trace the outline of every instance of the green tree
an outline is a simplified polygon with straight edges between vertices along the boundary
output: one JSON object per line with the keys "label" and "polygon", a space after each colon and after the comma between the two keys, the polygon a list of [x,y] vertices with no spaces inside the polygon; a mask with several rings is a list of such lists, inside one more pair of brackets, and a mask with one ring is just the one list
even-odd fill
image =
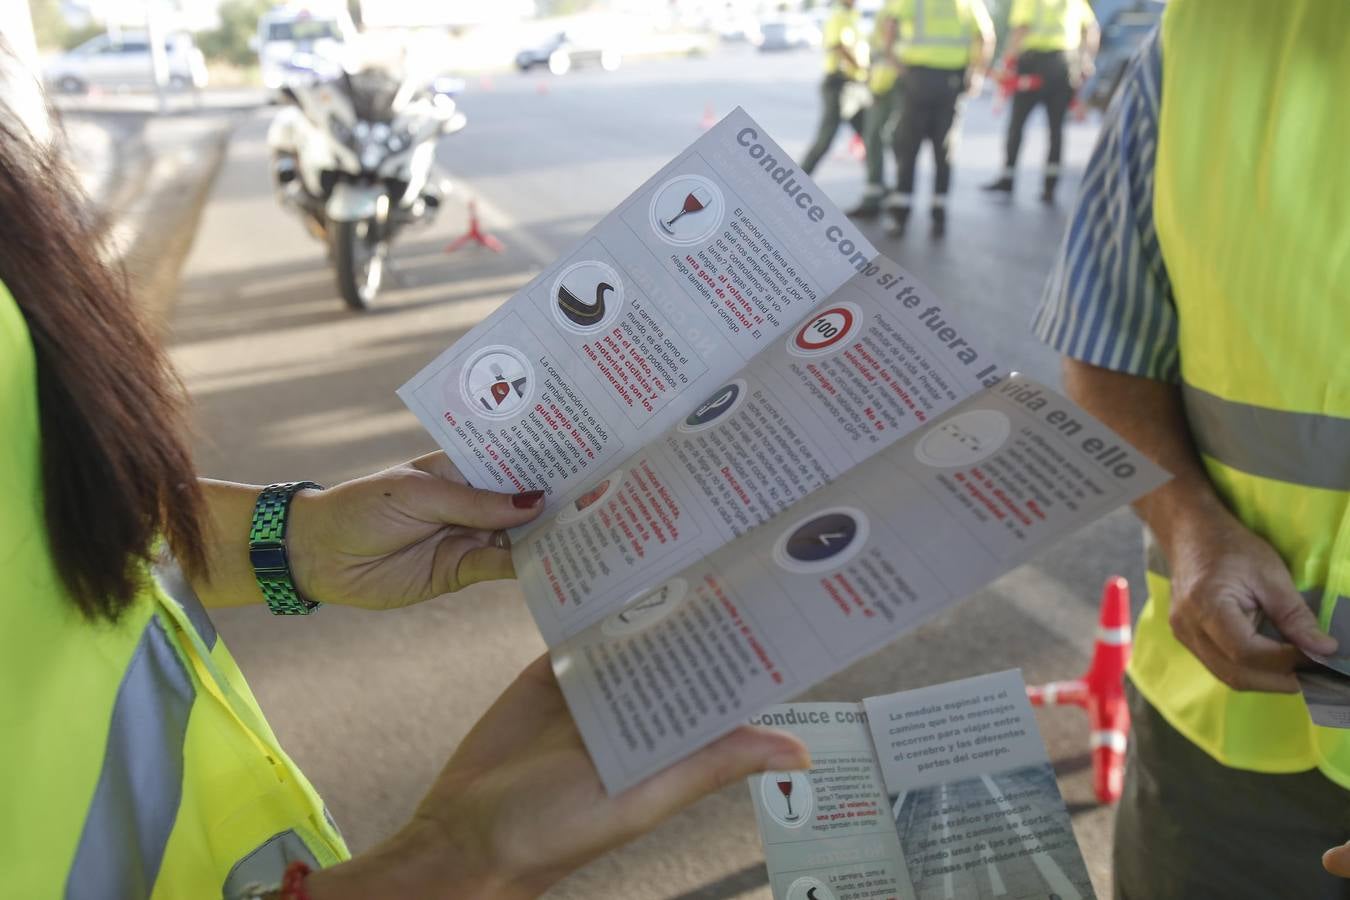
{"label": "green tree", "polygon": [[259,19],[273,4],[269,0],[224,0],[218,10],[220,25],[215,29],[197,34],[197,42],[204,55],[211,59],[224,61],[244,67],[255,61],[255,53],[250,46],[250,41],[256,33]]}
{"label": "green tree", "polygon": [[28,0],[36,42],[40,49],[55,49],[64,47],[68,26],[61,12],[59,0]]}

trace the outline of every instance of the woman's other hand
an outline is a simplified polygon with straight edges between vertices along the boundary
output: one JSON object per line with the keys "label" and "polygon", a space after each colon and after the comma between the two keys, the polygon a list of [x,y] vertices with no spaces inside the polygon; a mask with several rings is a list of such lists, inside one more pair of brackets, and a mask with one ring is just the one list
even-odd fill
{"label": "woman's other hand", "polygon": [[328,490],[301,492],[293,501],[287,542],[293,577],[302,596],[327,603],[385,610],[411,605],[482,581],[515,577],[505,530],[536,519],[543,507],[543,492],[499,493],[470,487],[444,454],[436,452],[372,475],[340,484]]}
{"label": "woman's other hand", "polygon": [[411,823],[400,834],[368,855],[310,877],[311,894],[317,900],[371,896],[519,899],[536,897],[560,878],[593,858],[640,835],[706,795],[759,771],[804,769],[811,763],[805,747],[789,734],[746,725],[618,796],[607,796],[567,708],[546,656],[529,666],[469,732],[421,804]]}

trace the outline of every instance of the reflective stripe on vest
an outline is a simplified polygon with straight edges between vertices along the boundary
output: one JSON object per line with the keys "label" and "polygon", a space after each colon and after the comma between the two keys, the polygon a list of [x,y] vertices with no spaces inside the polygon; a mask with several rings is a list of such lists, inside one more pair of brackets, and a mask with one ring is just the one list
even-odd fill
{"label": "reflective stripe on vest", "polygon": [[1183,388],[1187,419],[1200,451],[1228,467],[1252,475],[1309,487],[1344,492],[1350,489],[1350,418],[1269,408],[1222,398],[1187,383]]}
{"label": "reflective stripe on vest", "polygon": [[[1350,82],[1350,56],[1342,52],[1343,36],[1350,31],[1350,4],[1311,0],[1229,0],[1220,16],[1197,0],[1172,0],[1163,18],[1163,82],[1155,179],[1154,219],[1179,319],[1179,354],[1188,424],[1215,490],[1242,523],[1272,544],[1287,565],[1295,588],[1350,655],[1350,368],[1344,346],[1350,327],[1350,173],[1343,159],[1350,132],[1344,113],[1344,85]],[[1294,772],[1316,767],[1342,786],[1350,787],[1350,732],[1314,727],[1301,696],[1232,691],[1216,679],[1174,637],[1167,622],[1171,599],[1165,563],[1154,548],[1149,559],[1150,600],[1140,618],[1130,674],[1144,696],[1182,733],[1225,765],[1265,772]]]}
{"label": "reflective stripe on vest", "polygon": [[66,897],[72,900],[150,896],[178,810],[183,778],[183,744],[195,692],[191,679],[157,616],[149,618],[120,685],[114,705],[102,767],[67,882]]}
{"label": "reflective stripe on vest", "polygon": [[969,64],[970,50],[975,31],[974,15],[963,0],[913,0],[912,15],[908,21],[901,20],[901,39],[898,45],[898,57],[905,65],[945,69],[963,69]]}

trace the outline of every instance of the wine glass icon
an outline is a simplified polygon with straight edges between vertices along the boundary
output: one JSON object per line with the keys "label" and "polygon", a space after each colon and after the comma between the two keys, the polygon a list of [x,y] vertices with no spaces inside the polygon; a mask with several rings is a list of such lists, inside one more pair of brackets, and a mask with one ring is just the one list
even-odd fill
{"label": "wine glass icon", "polygon": [[787,809],[786,821],[795,821],[800,817],[793,813],[791,799],[794,786],[794,782],[790,775],[779,775],[776,780],[777,786],[786,801]]}
{"label": "wine glass icon", "polygon": [[674,225],[684,215],[703,211],[712,201],[712,194],[705,188],[699,187],[690,191],[685,197],[682,208],[671,218],[661,220],[661,225],[667,233],[675,234]]}

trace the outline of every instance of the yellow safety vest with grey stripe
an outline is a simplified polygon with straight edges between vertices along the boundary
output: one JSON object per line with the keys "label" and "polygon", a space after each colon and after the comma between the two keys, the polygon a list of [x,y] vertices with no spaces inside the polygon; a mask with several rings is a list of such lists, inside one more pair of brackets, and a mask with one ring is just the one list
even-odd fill
{"label": "yellow safety vest with grey stripe", "polygon": [[899,24],[898,58],[906,65],[959,70],[969,65],[972,43],[977,33],[976,16],[988,17],[981,0],[895,0],[888,8]]}
{"label": "yellow safety vest with grey stripe", "polygon": [[[1345,157],[1350,131],[1345,114],[1345,86],[1350,83],[1350,55],[1344,52],[1344,36],[1350,33],[1350,5],[1338,0],[1229,0],[1217,16],[1212,4],[1173,0],[1163,19],[1163,75],[1153,214],[1178,313],[1183,392],[1191,430],[1214,488],[1239,518],[1280,552],[1300,590],[1350,660],[1350,351],[1350,170]],[[1150,600],[1141,617],[1130,675],[1141,691],[1179,731],[1226,765],[1274,774],[1317,768],[1350,789],[1350,732],[1313,726],[1302,696],[1233,691],[1218,681],[1175,638],[1168,623],[1170,592],[1163,559],[1155,551],[1150,558]]]}
{"label": "yellow safety vest with grey stripe", "polygon": [[1011,28],[1026,27],[1028,32],[1023,44],[1023,50],[1044,52],[1077,50],[1082,41],[1082,29],[1096,22],[1093,11],[1086,0],[1014,0],[1009,16],[1009,24]]}
{"label": "yellow safety vest with grey stripe", "polygon": [[168,566],[147,577],[145,591],[114,625],[84,620],[66,593],[47,548],[43,508],[35,358],[22,313],[0,284],[0,736],[0,893],[9,898],[236,898],[251,884],[275,884],[293,858],[324,867],[348,857],[347,847],[313,788],[283,752],[228,650],[181,575]]}

